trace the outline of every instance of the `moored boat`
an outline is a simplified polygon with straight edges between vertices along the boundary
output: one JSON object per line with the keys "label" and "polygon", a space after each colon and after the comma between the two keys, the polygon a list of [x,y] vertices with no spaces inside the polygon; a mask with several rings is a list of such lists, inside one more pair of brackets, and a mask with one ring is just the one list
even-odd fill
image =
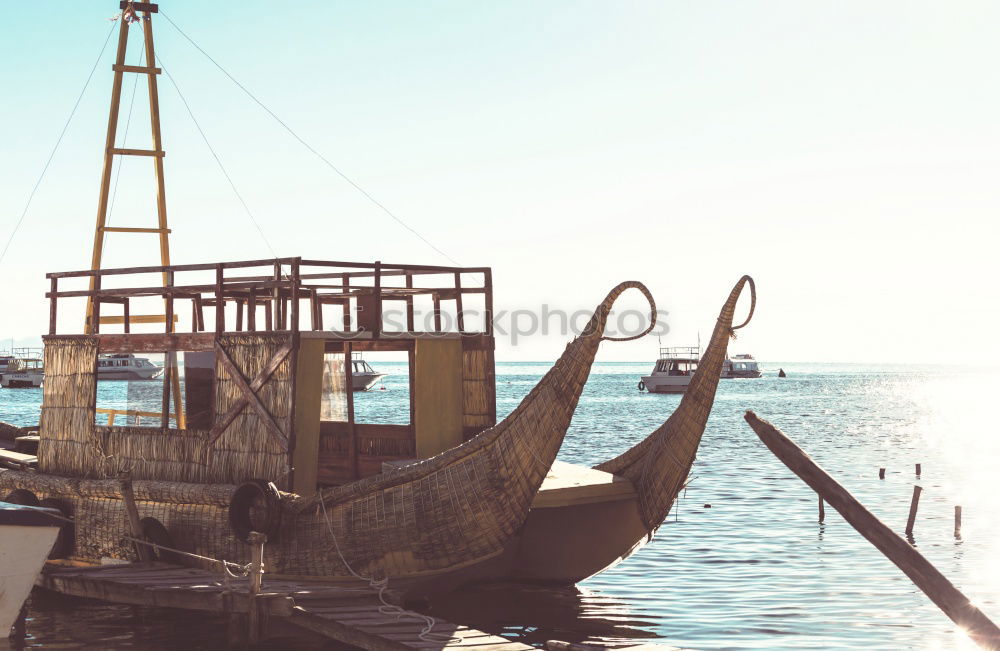
{"label": "moored boat", "polygon": [[58,512],[50,509],[0,502],[0,636],[6,637],[17,619],[41,569],[57,538],[63,523]]}
{"label": "moored boat", "polygon": [[37,388],[41,386],[44,380],[44,371],[42,350],[34,348],[14,348],[13,353],[13,359],[8,361],[6,368],[0,376],[0,386],[7,388]]}
{"label": "moored boat", "polygon": [[762,374],[759,364],[751,354],[737,354],[726,358],[724,363],[721,378],[724,379],[747,378],[760,378]]}
{"label": "moored boat", "polygon": [[369,390],[380,380],[386,376],[386,374],[376,372],[361,356],[360,352],[354,354],[352,361],[352,386],[354,391],[365,391]]}
{"label": "moored boat", "polygon": [[151,362],[148,358],[138,357],[130,353],[117,353],[113,354],[99,355],[97,361],[97,380],[150,380],[158,378],[164,370]]}
{"label": "moored boat", "polygon": [[[488,269],[323,262],[292,259],[176,266],[153,270],[176,278],[171,287],[127,287],[127,270],[91,270],[48,275],[57,283],[114,273],[120,287],[85,291],[88,298],[109,303],[123,296],[164,297],[173,304],[189,301],[193,313],[212,296],[248,305],[246,294],[268,296],[271,318],[245,315],[245,330],[233,332],[222,309],[212,329],[201,331],[202,317],[193,317],[188,333],[175,323],[167,333],[103,333],[97,319],[92,334],[58,334],[53,320],[45,340],[45,359],[50,372],[44,387],[37,472],[0,472],[0,486],[63,502],[75,516],[73,559],[94,562],[102,558],[134,559],[124,498],[114,477],[121,468],[131,469],[140,516],[162,523],[173,547],[207,557],[238,561],[249,557],[248,534],[252,530],[267,534],[267,560],[271,574],[353,582],[356,576],[390,577],[399,589],[419,591],[443,589],[472,579],[505,574],[512,556],[512,544],[559,449],[596,354],[611,307],[620,294],[633,287],[653,301],[645,287],[634,282],[619,284],[598,307],[587,327],[509,417],[496,424],[492,324],[466,323],[462,332],[384,332],[379,304],[419,293],[401,284],[403,278],[430,273],[465,279],[449,291],[455,301],[480,296],[493,303]],[[95,388],[97,356],[140,348],[163,352],[165,381],[138,426],[95,424],[94,410],[102,408]],[[411,362],[411,420],[408,426],[355,422],[347,368],[355,349],[404,352]],[[322,306],[344,300],[352,307],[351,329],[322,330]],[[184,284],[183,275],[208,268],[221,270],[217,285]],[[281,265],[280,280],[247,281],[257,267]],[[401,469],[381,472],[382,461],[415,457],[423,460]],[[169,390],[182,361],[186,372],[183,392]],[[53,301],[81,294],[56,288],[48,294]],[[309,300],[312,321],[300,320],[299,305]],[[478,273],[481,285],[469,284]]]}
{"label": "moored boat", "polygon": [[640,390],[644,389],[652,393],[684,393],[687,389],[695,372],[698,368],[700,355],[700,347],[661,347],[659,357],[650,375],[642,377],[639,384]]}

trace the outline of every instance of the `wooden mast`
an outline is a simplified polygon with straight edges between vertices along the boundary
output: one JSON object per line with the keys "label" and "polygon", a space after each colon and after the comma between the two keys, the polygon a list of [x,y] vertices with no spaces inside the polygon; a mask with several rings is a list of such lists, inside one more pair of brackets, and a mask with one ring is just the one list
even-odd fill
{"label": "wooden mast", "polygon": [[[169,231],[167,220],[162,141],[160,124],[157,77],[161,70],[155,66],[155,54],[153,38],[152,14],[159,12],[157,4],[126,1],[120,2],[121,14],[116,60],[113,66],[114,74],[112,93],[91,265],[92,270],[101,269],[105,234],[110,233],[130,233],[157,234],[159,238],[160,265],[170,266]],[[156,181],[157,227],[109,227],[107,222],[113,161],[115,156],[142,156],[152,158]],[[124,72],[147,75],[152,146],[151,150],[116,148],[116,140]],[[145,66],[130,66],[125,63],[129,30],[133,22],[139,22],[143,31],[145,59]],[[168,353],[165,360],[166,371],[173,393],[177,426],[183,429],[185,425],[177,370],[176,353]],[[114,317],[102,319],[92,297],[88,299],[85,326],[86,334],[98,334],[101,323],[121,322]],[[130,318],[137,323],[163,322],[168,333],[174,331],[174,317],[165,315],[152,317],[144,315]],[[94,291],[96,276],[90,278],[90,290]],[[162,280],[165,287],[168,283],[168,273],[164,272]],[[124,316],[125,326],[128,333],[130,316]]]}

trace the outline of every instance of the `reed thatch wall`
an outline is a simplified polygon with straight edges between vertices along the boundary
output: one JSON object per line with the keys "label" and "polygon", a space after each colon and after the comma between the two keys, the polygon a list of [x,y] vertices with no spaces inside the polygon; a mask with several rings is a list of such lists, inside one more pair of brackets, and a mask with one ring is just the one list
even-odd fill
{"label": "reed thatch wall", "polygon": [[45,376],[39,431],[40,437],[38,458],[39,467],[43,472],[81,477],[105,477],[105,460],[94,440],[94,426],[95,418],[97,338],[85,337],[49,338],[45,340],[44,360]]}
{"label": "reed thatch wall", "polygon": [[495,424],[495,386],[492,350],[463,350],[463,433],[466,440]]}
{"label": "reed thatch wall", "polygon": [[[260,478],[274,481],[281,489],[287,486],[290,457],[280,446],[252,406],[248,405],[211,446],[207,474],[208,481],[238,483],[250,478]],[[273,357],[291,338],[291,334],[254,333],[248,334],[219,336],[217,341],[226,352],[249,384],[266,367]],[[295,352],[285,358],[256,394],[279,428],[288,436],[293,408],[291,361]],[[222,361],[216,360],[215,422],[217,426],[232,405],[242,397],[243,393],[230,375]]]}
{"label": "reed thatch wall", "polygon": [[97,426],[94,430],[94,438],[109,457],[107,465],[115,470],[106,476],[112,477],[122,470],[128,470],[134,478],[167,481],[190,482],[211,482],[207,444],[209,437],[208,430],[183,430],[148,427]]}

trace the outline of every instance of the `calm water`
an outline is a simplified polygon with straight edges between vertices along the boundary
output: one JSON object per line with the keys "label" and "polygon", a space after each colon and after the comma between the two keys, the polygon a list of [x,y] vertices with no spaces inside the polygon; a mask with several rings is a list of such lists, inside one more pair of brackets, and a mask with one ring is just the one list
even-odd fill
{"label": "calm water", "polygon": [[[628,560],[573,589],[499,585],[474,589],[431,604],[431,612],[538,645],[549,639],[598,642],[648,641],[694,648],[972,648],[971,644],[905,577],[828,507],[824,526],[817,523],[816,496],[765,449],[741,418],[748,408],[782,428],[885,522],[902,531],[914,482],[924,487],[915,534],[916,546],[989,615],[1000,620],[1000,438],[991,404],[1000,391],[1000,375],[993,371],[937,367],[782,364],[790,377],[776,379],[776,363],[763,379],[722,381],[689,489],[655,539]],[[145,609],[102,605],[47,595],[34,596],[25,644],[46,647],[145,648],[214,648],[225,642],[220,622],[177,612],[163,617]],[[623,450],[661,423],[678,403],[680,397],[639,393],[634,386],[648,364],[597,364],[593,372],[560,456],[567,461],[595,464]],[[382,389],[358,396],[358,418],[381,420],[406,405],[406,375],[402,366],[373,361],[378,370],[390,373]],[[498,412],[508,413],[546,370],[546,364],[498,364]],[[0,419],[21,424],[36,423],[40,390],[0,390]],[[963,505],[963,538],[953,537],[953,506]],[[922,463],[922,478],[914,478],[914,463]],[[886,481],[878,480],[878,467],[887,467]]]}

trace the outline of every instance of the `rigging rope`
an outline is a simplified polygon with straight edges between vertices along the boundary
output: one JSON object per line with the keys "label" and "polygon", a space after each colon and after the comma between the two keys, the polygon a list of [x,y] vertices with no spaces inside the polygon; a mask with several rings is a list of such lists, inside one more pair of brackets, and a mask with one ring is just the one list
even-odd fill
{"label": "rigging rope", "polygon": [[222,162],[220,158],[211,144],[175,80],[167,69],[159,55],[155,55],[156,61],[175,89],[199,133],[242,206],[270,252],[274,258],[278,257],[264,233]]}
{"label": "rigging rope", "polygon": [[83,87],[80,92],[53,148],[36,182],[29,195],[23,210],[10,235],[0,255],[1,264],[28,211],[32,201],[59,147],[73,117],[94,74],[106,49],[108,43],[117,25],[113,23]]}
{"label": "rigging rope", "polygon": [[383,204],[337,167],[333,163],[296,133],[292,128],[252,93],[189,36],[168,16],[161,9],[158,14],[164,18],[189,42],[254,102],[259,106],[284,128],[289,134],[339,176],[383,212],[409,231],[432,249],[455,265],[460,266],[457,261],[432,243]]}

